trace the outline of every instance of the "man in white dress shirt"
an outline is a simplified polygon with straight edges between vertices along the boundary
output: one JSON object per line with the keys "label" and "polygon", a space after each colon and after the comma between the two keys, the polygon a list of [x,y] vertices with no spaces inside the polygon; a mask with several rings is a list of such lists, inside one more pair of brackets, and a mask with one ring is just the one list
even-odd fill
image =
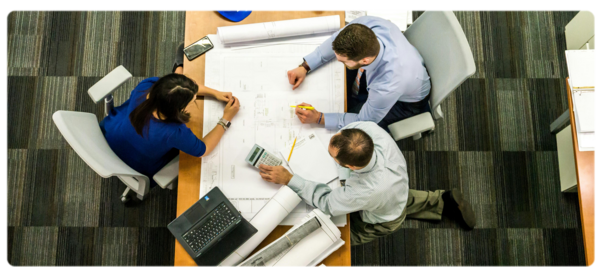
{"label": "man in white dress shirt", "polygon": [[444,215],[455,219],[471,230],[475,225],[475,216],[468,202],[464,200],[461,192],[457,189],[451,190],[422,191],[409,189],[406,161],[395,142],[386,131],[373,122],[352,122],[332,137],[328,149],[330,154],[338,164],[351,170],[345,186],[332,190],[327,184],[309,181],[297,175],[293,175],[281,166],[260,165],[260,175],[264,180],[278,184],[286,185],[296,192],[306,203],[330,215],[335,216],[351,213],[351,245],[367,243],[376,238],[390,234],[398,230],[406,217],[410,218],[432,220],[441,220]]}

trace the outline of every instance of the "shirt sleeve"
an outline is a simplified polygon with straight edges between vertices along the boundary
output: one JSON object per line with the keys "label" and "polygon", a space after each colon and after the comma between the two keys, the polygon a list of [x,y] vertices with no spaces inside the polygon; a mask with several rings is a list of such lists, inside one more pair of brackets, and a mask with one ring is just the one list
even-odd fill
{"label": "shirt sleeve", "polygon": [[352,113],[324,113],[325,123],[325,128],[332,130],[338,130],[351,123],[359,121],[370,121],[378,123],[384,118],[397,101],[398,97],[398,94],[393,94],[387,90],[383,90],[376,88],[371,88],[369,91],[369,96],[366,102],[363,106],[358,114]]}
{"label": "shirt sleeve", "polygon": [[135,99],[140,97],[146,94],[151,87],[159,80],[159,77],[151,77],[143,80],[131,91],[130,98]]}
{"label": "shirt sleeve", "polygon": [[176,129],[173,133],[167,140],[167,144],[188,154],[196,157],[200,157],[204,155],[206,148],[205,143],[196,137],[190,129],[184,125],[182,125]]}
{"label": "shirt sleeve", "polygon": [[361,192],[346,183],[345,187],[336,188],[334,191],[327,185],[306,180],[295,174],[287,185],[295,192],[308,204],[319,209],[326,214],[333,216],[337,216],[353,212],[359,211],[364,209],[368,202],[370,191],[364,192],[362,187]]}

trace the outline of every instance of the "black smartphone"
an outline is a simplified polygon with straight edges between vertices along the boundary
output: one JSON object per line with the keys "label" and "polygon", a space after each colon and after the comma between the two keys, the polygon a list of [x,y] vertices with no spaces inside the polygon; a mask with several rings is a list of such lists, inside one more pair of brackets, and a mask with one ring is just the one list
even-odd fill
{"label": "black smartphone", "polygon": [[214,46],[208,37],[207,35],[199,40],[184,48],[184,53],[189,61],[190,61],[196,58],[205,53],[214,47]]}

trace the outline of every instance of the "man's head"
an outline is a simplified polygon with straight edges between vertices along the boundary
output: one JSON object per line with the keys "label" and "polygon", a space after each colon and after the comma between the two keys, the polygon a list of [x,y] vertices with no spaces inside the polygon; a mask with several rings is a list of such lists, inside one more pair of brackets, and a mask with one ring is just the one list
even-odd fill
{"label": "man's head", "polygon": [[374,151],[374,145],[371,137],[363,131],[359,129],[345,129],[334,135],[331,139],[328,149],[330,154],[339,165],[354,170],[362,169],[363,167],[367,166],[371,159]]}
{"label": "man's head", "polygon": [[356,69],[369,64],[375,59],[379,52],[380,46],[375,34],[371,29],[364,25],[360,24],[350,24],[343,29],[332,43],[332,47],[335,53],[337,60],[345,64],[348,69]]}

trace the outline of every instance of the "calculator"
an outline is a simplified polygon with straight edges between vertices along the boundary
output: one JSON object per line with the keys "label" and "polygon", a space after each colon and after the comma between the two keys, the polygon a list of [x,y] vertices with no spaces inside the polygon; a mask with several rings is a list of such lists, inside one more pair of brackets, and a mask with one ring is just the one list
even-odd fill
{"label": "calculator", "polygon": [[278,158],[274,154],[270,153],[263,148],[255,144],[246,158],[246,162],[247,162],[257,168],[262,164],[273,166],[278,166],[282,164],[282,160]]}

